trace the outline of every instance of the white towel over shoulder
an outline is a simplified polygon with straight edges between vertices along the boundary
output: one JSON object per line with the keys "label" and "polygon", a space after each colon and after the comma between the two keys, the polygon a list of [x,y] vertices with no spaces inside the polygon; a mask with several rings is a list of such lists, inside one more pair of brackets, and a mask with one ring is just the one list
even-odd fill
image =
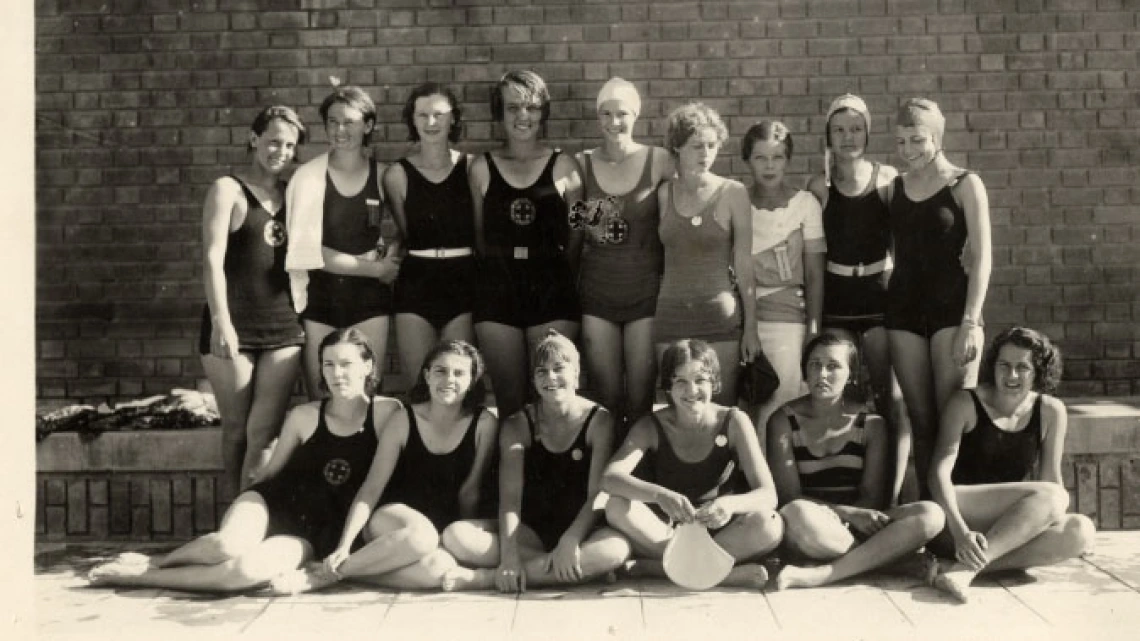
{"label": "white towel over shoulder", "polygon": [[296,170],[286,189],[286,221],[288,240],[285,266],[290,278],[290,284],[295,310],[300,314],[307,306],[308,271],[323,268],[322,241],[323,210],[328,164],[328,153],[324,153],[306,163]]}

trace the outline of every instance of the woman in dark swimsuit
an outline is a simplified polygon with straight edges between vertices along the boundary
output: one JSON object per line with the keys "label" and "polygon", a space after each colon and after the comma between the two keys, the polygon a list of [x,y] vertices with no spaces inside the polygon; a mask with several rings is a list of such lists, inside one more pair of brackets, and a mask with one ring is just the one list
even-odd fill
{"label": "woman in dark swimsuit", "polygon": [[274,105],[261,111],[250,126],[250,165],[215,181],[207,194],[203,215],[203,265],[207,304],[203,311],[199,344],[202,365],[215,396],[223,427],[223,465],[232,496],[249,485],[266,449],[280,429],[301,359],[304,333],[289,296],[289,283],[284,267],[286,238],[283,172],[294,159],[297,146],[305,141],[306,129],[292,109]]}
{"label": "woman in dark swimsuit", "polygon": [[255,484],[236,498],[224,515],[218,532],[197,538],[164,556],[153,558],[131,552],[94,569],[88,578],[96,585],[128,585],[199,591],[232,592],[261,586],[280,574],[296,569],[311,558],[321,558],[336,548],[340,527],[354,497],[370,472],[380,433],[392,415],[398,415],[401,405],[397,400],[371,396],[376,384],[374,357],[364,335],[352,329],[330,333],[320,347],[322,386],[331,394],[327,400],[301,405],[290,412],[269,462],[258,472]]}
{"label": "woman in dark swimsuit", "polygon": [[1070,497],[1062,485],[1061,461],[1067,427],[1066,405],[1050,394],[1057,387],[1062,369],[1060,352],[1044,334],[1018,326],[1000,333],[994,340],[981,371],[982,382],[976,389],[956,392],[944,412],[932,463],[930,485],[934,498],[945,510],[947,527],[930,545],[936,551],[956,559],[933,577],[934,585],[964,602],[969,598],[969,584],[979,573],[992,570],[1025,568],[1056,563],[1090,550],[1096,527],[1082,514],[1066,514]]}

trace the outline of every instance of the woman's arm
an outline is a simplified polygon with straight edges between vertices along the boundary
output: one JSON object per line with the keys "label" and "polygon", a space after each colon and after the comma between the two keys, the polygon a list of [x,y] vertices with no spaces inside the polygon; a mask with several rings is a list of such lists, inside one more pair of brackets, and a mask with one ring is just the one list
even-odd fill
{"label": "woman's arm", "polygon": [[476,451],[472,467],[467,477],[460,486],[458,499],[461,518],[474,518],[477,514],[479,504],[482,481],[491,461],[493,451],[498,445],[498,425],[496,417],[489,411],[483,410],[475,427],[476,431],[475,440]]}
{"label": "woman's arm", "polygon": [[828,200],[828,196],[829,192],[825,177],[821,173],[811,177],[807,185],[807,189],[816,199],[820,204],[821,209],[825,208]]}
{"label": "woman's arm", "polygon": [[407,231],[406,213],[404,208],[407,192],[407,177],[403,167],[400,163],[393,163],[383,174],[383,190],[386,202],[392,214],[400,239],[406,237]]}
{"label": "woman's arm", "polygon": [[775,510],[778,503],[777,491],[771,472],[762,452],[754,426],[746,414],[734,408],[729,408],[732,415],[728,427],[728,443],[734,450],[741,467],[752,490],[746,493],[719,497],[716,501],[730,514]]}
{"label": "woman's arm", "polygon": [[942,414],[930,470],[929,487],[934,500],[943,508],[946,516],[946,524],[956,542],[962,539],[970,532],[970,527],[964,520],[959,510],[952,478],[952,474],[957,458],[961,440],[967,428],[977,420],[971,398],[967,391],[958,391],[952,396]]}
{"label": "woman's arm", "polygon": [[256,484],[274,478],[279,474],[298,447],[315,431],[319,418],[319,408],[313,404],[305,404],[297,407],[290,411],[286,417],[280,433],[269,460],[262,468],[255,473],[252,483]]}
{"label": "woman's arm", "polygon": [[244,199],[240,185],[232,178],[224,177],[216,180],[209,188],[203,210],[203,277],[207,302],[213,327],[210,348],[214,356],[231,359],[237,356],[239,351],[239,339],[233,326],[228,307],[227,286],[224,264],[230,231],[243,222],[248,206]]}
{"label": "woman's arm", "polygon": [[[591,449],[591,456],[586,501],[580,508],[575,519],[561,536],[561,540],[578,545],[587,537],[597,521],[598,513],[594,505],[596,499],[601,489],[601,479],[607,463],[612,453],[614,430],[612,415],[605,409],[600,406],[587,429],[586,440]],[[568,510],[573,506],[566,506]]]}
{"label": "woman's arm", "polygon": [[981,355],[981,332],[971,331],[979,324],[992,270],[991,231],[988,197],[984,184],[976,174],[967,174],[954,189],[962,204],[967,228],[968,258],[968,285],[962,323],[955,337],[953,355],[960,365],[968,364]]}
{"label": "woman's arm", "polygon": [[[573,156],[566,154],[560,154],[554,166],[554,174],[555,186],[560,192],[568,208],[583,198],[584,188],[581,168]],[[565,253],[576,283],[580,258],[584,237],[580,231],[570,230],[567,247]]]}
{"label": "woman's arm", "polygon": [[726,197],[730,215],[733,261],[733,268],[742,304],[743,330],[740,347],[743,360],[751,361],[756,354],[760,352],[760,343],[757,331],[755,311],[756,301],[752,257],[752,232],[751,205],[747,190],[739,183],[732,181],[727,189]]}
{"label": "woman's arm", "polygon": [[478,256],[486,256],[487,249],[484,231],[484,200],[490,179],[489,169],[485,155],[477,155],[470,161],[468,173],[468,181],[471,194],[475,234],[475,250]]}
{"label": "woman's arm", "polygon": [[1061,461],[1067,430],[1067,410],[1063,402],[1052,396],[1042,395],[1042,446],[1037,473],[1039,480],[1056,483],[1063,486],[1061,472]]}
{"label": "woman's arm", "polygon": [[778,498],[778,505],[782,506],[801,497],[801,485],[793,451],[790,421],[782,407],[771,414],[767,424],[768,463]]}

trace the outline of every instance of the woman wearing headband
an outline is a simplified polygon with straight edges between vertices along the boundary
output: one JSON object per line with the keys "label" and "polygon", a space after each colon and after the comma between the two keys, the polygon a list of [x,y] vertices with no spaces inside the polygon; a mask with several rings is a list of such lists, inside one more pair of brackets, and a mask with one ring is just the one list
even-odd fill
{"label": "woman wearing headband", "polygon": [[857,345],[868,367],[876,411],[886,418],[894,433],[891,450],[894,463],[888,479],[892,501],[898,498],[910,448],[909,426],[902,415],[901,391],[892,379],[888,339],[884,323],[887,285],[893,265],[890,254],[891,243],[887,193],[890,183],[898,174],[895,168],[866,159],[872,117],[864,101],[858,96],[846,94],[832,101],[826,116],[824,172],[812,178],[807,187],[823,205],[823,224],[827,245],[823,292],[823,325],[825,331],[850,340]]}
{"label": "woman wearing headband", "polygon": [[673,173],[672,158],[665,149],[636,143],[632,137],[635,123],[641,111],[641,101],[635,86],[620,78],[613,78],[604,85],[596,100],[597,117],[604,139],[602,146],[580,153],[577,158],[583,170],[585,198],[571,208],[571,226],[585,236],[579,276],[583,341],[588,376],[601,401],[618,419],[619,434],[624,434],[623,424],[651,411],[654,379],[653,322],[660,282],[662,248],[657,231],[659,216],[657,187]]}
{"label": "woman wearing headband", "polygon": [[889,284],[885,322],[889,335],[891,359],[901,387],[912,425],[915,466],[921,488],[925,488],[938,418],[955,391],[975,385],[984,336],[981,316],[991,271],[990,211],[985,187],[978,175],[954,165],[943,154],[945,120],[936,103],[925,99],[909,99],[900,108],[896,123],[896,147],[908,170],[891,184],[890,221],[895,253],[895,267]]}

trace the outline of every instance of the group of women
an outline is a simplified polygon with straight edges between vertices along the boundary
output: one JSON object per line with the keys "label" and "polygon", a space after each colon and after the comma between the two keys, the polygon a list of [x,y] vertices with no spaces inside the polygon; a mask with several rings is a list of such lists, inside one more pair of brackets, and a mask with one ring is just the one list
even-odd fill
{"label": "group of women", "polygon": [[[865,159],[871,113],[856,95],[838,97],[826,113],[826,169],[801,191],[785,180],[794,140],[785,124],[767,119],[748,129],[739,147],[753,179],[750,187],[712,172],[729,132],[717,113],[701,103],[688,103],[669,114],[664,149],[636,143],[631,136],[642,105],[635,86],[617,77],[604,84],[595,103],[604,144],[571,157],[541,143],[552,100],[542,78],[530,71],[507,72],[491,92],[491,112],[506,140],[502,148],[472,157],[454,148],[462,129],[461,106],[450,88],[430,82],[413,90],[402,111],[414,152],[388,167],[366,153],[376,122],[376,106],[359,87],[339,86],[320,106],[330,150],[298,168],[285,188],[279,180],[307,133],[292,109],[272,106],[259,114],[250,131],[251,164],[213,183],[204,214],[206,305],[200,347],[224,422],[226,470],[237,495],[218,531],[159,558],[125,555],[91,573],[95,582],[219,590],[243,589],[269,582],[281,592],[318,589],[347,577],[399,589],[501,589],[582,581],[618,571],[655,575],[678,523],[700,523],[736,562],[724,585],[794,587],[820,585],[886,565],[925,546],[954,560],[926,565],[933,583],[964,601],[977,572],[1054,562],[1084,551],[1092,535],[1089,519],[1065,514],[1067,495],[1059,483],[1065,407],[1049,395],[1059,378],[1060,355],[1044,335],[1019,327],[997,336],[974,388],[982,356],[982,309],[990,270],[989,209],[982,181],[942,155],[943,115],[931,100],[908,99],[896,118],[896,142],[906,173]],[[418,377],[405,403],[375,395],[393,315],[401,363]],[[738,408],[737,382],[744,364],[765,356],[780,379],[772,398]],[[283,415],[299,365],[313,401]],[[499,418],[483,409],[485,374],[491,381]],[[389,211],[399,233],[384,239],[380,223]],[[595,394],[577,394],[583,368]],[[904,483],[912,451],[917,482]],[[658,391],[668,404],[653,411]]]}

